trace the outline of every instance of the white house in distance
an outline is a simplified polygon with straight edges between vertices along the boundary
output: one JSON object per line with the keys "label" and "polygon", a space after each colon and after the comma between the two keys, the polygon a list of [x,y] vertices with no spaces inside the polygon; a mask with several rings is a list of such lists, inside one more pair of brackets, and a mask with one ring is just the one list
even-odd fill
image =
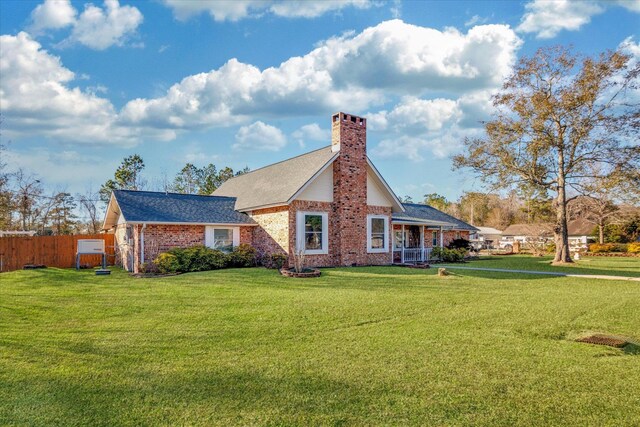
{"label": "white house in distance", "polygon": [[491,227],[476,227],[478,231],[470,235],[470,241],[472,245],[475,249],[493,249],[498,246],[502,236],[502,231]]}
{"label": "white house in distance", "polygon": [[[517,241],[522,245],[533,240],[553,242],[553,225],[548,223],[539,223],[537,224],[513,224],[506,228],[502,233],[502,237],[499,243],[499,248],[511,250],[513,247],[513,243]],[[594,229],[594,225],[583,219],[576,219],[568,223],[569,244],[571,251],[584,251],[588,249],[588,244],[594,241],[591,235]]]}

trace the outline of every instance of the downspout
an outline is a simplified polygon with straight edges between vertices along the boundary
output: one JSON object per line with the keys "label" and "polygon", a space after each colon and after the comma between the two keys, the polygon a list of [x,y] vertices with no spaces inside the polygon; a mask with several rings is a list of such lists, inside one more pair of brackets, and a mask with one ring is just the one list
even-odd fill
{"label": "downspout", "polygon": [[443,228],[444,227],[440,226],[440,246],[442,249],[443,245]]}
{"label": "downspout", "polygon": [[142,225],[140,237],[140,246],[141,244],[140,252],[141,264],[144,264],[145,262],[144,249],[144,231],[146,227],[147,224],[146,223]]}

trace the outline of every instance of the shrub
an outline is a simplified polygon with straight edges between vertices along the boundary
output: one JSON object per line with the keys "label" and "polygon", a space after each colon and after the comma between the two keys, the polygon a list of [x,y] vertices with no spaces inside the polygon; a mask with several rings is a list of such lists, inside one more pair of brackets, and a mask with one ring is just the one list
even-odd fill
{"label": "shrub", "polygon": [[256,265],[256,249],[250,245],[246,244],[242,244],[235,248],[234,248],[232,252],[227,255],[228,261],[229,266],[234,267],[251,267]]}
{"label": "shrub", "polygon": [[616,245],[611,243],[607,243],[603,244],[595,243],[597,244],[593,244],[589,245],[589,251],[595,253],[601,253],[614,252],[616,248]]}
{"label": "shrub", "polygon": [[180,264],[175,254],[169,253],[160,253],[153,262],[157,267],[160,272],[164,274],[177,272],[180,268]]}
{"label": "shrub", "polygon": [[227,255],[220,251],[211,249],[201,245],[198,245],[187,248],[177,248],[171,249],[168,253],[175,255],[178,261],[179,267],[177,271],[184,272],[193,272],[219,269],[223,268],[227,265],[228,261]]}
{"label": "shrub", "polygon": [[452,249],[436,247],[433,250],[431,254],[432,257],[437,258],[444,262],[462,262],[467,254],[467,250],[462,248]]}
{"label": "shrub", "polygon": [[636,243],[632,243],[628,244],[627,248],[627,252],[636,254],[640,254],[640,242],[634,242]]}
{"label": "shrub", "polygon": [[288,256],[286,254],[278,253],[273,253],[271,254],[265,254],[261,260],[261,264],[265,267],[271,269],[276,269],[280,270],[286,264],[288,260]]}
{"label": "shrub", "polygon": [[469,250],[471,247],[469,240],[462,238],[452,240],[448,245],[448,249],[462,249]]}

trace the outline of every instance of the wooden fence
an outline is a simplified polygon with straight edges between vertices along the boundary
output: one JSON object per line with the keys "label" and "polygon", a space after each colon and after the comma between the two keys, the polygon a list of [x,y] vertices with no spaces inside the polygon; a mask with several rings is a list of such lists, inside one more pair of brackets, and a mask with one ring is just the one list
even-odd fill
{"label": "wooden fence", "polygon": [[[22,269],[27,264],[43,265],[50,267],[70,268],[75,266],[77,243],[78,239],[104,239],[108,263],[112,263],[114,259],[114,234],[95,234],[91,235],[67,235],[22,237],[0,237],[0,272]],[[82,255],[81,260],[82,265],[96,266],[101,264],[101,255]]]}

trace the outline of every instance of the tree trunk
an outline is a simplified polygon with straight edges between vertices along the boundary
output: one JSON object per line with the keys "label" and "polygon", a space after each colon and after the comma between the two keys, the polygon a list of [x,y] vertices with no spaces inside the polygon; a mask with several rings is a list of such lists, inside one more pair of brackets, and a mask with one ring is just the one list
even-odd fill
{"label": "tree trunk", "polygon": [[[567,213],[566,192],[564,175],[560,172],[558,179],[558,192],[556,200],[556,221],[554,229],[556,249],[555,255],[553,263],[571,263],[573,262],[570,255],[568,239]],[[560,166],[563,167],[563,160],[561,156]]]}
{"label": "tree trunk", "polygon": [[601,220],[598,224],[599,239],[599,243],[602,244],[604,244],[604,222],[602,221]]}

